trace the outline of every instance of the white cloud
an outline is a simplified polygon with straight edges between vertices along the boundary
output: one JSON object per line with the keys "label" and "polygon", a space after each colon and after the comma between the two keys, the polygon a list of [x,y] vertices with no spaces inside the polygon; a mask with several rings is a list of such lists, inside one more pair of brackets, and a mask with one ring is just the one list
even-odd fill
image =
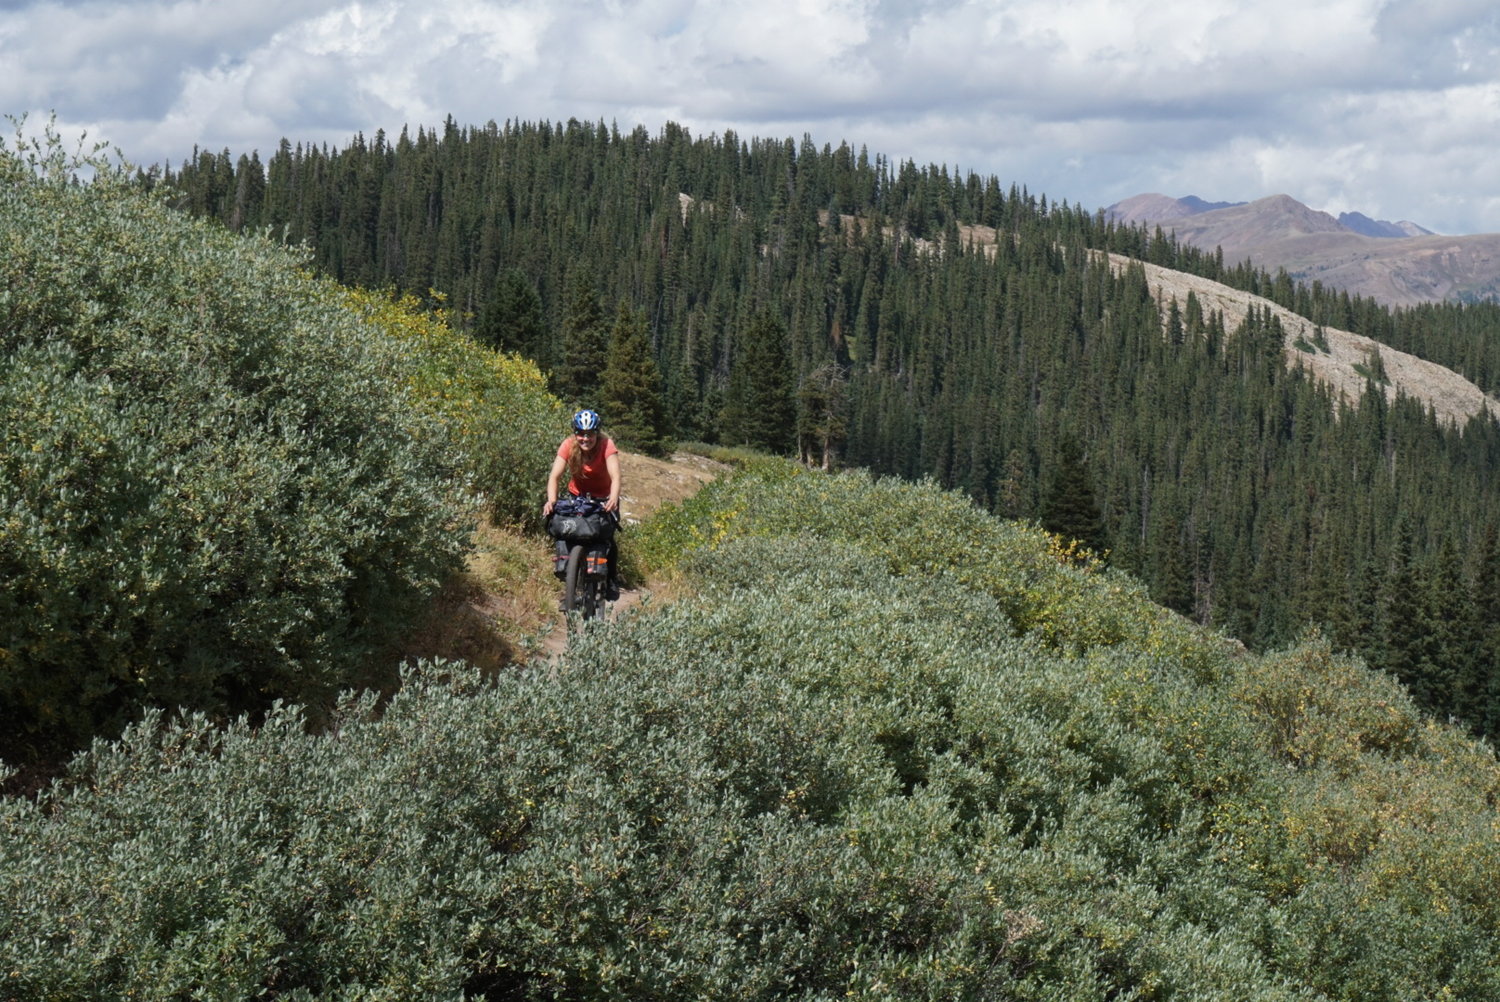
{"label": "white cloud", "polygon": [[437,126],[448,114],[464,125],[511,119],[602,120],[653,129],[672,119],[694,130],[851,143],[891,157],[962,166],[1090,207],[1145,190],[1239,200],[1283,191],[1319,207],[1407,219],[1450,232],[1500,229],[1493,191],[1500,189],[1487,149],[1500,108],[1500,12],[1487,0],[1002,0],[259,0],[90,0],[68,3],[23,1],[0,13],[0,111],[57,111],[63,124],[112,139],[137,162],[180,161],[192,148],[271,151],[281,138],[341,145],[356,132]]}

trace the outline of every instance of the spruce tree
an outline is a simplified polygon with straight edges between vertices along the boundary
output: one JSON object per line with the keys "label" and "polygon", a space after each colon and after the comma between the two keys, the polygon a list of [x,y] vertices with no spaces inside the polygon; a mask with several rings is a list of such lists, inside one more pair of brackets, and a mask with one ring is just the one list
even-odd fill
{"label": "spruce tree", "polygon": [[667,446],[659,370],[651,352],[644,315],[622,300],[616,316],[605,368],[600,377],[600,404],[608,431],[619,445],[652,455],[663,454]]}
{"label": "spruce tree", "polygon": [[1107,545],[1104,524],[1081,449],[1074,438],[1066,436],[1059,445],[1057,461],[1042,508],[1041,521],[1044,528],[1066,540],[1075,540],[1097,556],[1104,556]]}
{"label": "spruce tree", "polygon": [[1346,616],[1333,622],[1335,640],[1345,649],[1360,652],[1371,666],[1384,668],[1386,661],[1383,631],[1381,627],[1384,577],[1373,558],[1366,558],[1351,576],[1348,600],[1345,605]]}
{"label": "spruce tree", "polygon": [[1467,718],[1479,731],[1492,737],[1500,733],[1500,533],[1493,522],[1487,524],[1479,535],[1478,550],[1474,558],[1473,583],[1473,605],[1479,652],[1476,658],[1472,697],[1474,701],[1472,715]]}
{"label": "spruce tree", "polygon": [[1010,450],[1006,458],[1003,474],[997,486],[995,513],[1005,518],[1018,519],[1030,516],[1033,511],[1031,498],[1029,465],[1023,450],[1016,448]]}
{"label": "spruce tree", "polygon": [[597,401],[601,374],[608,361],[610,331],[591,280],[581,268],[570,276],[561,330],[562,356],[554,371],[554,384],[557,395],[565,401],[581,406]]}
{"label": "spruce tree", "polygon": [[794,398],[794,380],[785,328],[771,312],[762,310],[748,325],[741,340],[741,349],[732,371],[725,417],[725,436],[729,441],[780,454],[792,451],[796,432],[796,408]]}
{"label": "spruce tree", "polygon": [[498,350],[516,352],[541,363],[547,361],[538,357],[545,347],[542,302],[536,289],[519,270],[511,269],[498,275],[493,292],[482,313],[475,334],[479,342]]}
{"label": "spruce tree", "polygon": [[828,362],[811,372],[803,381],[798,396],[798,422],[799,453],[802,461],[810,465],[815,463],[825,470],[832,469],[835,455],[848,435],[848,409],[845,391],[848,379],[847,371],[835,362]]}
{"label": "spruce tree", "polygon": [[1181,526],[1174,516],[1168,515],[1158,521],[1158,527],[1149,543],[1153,585],[1150,593],[1158,603],[1185,616],[1193,614],[1194,601],[1191,570],[1183,551]]}
{"label": "spruce tree", "polygon": [[1429,589],[1428,606],[1431,612],[1433,677],[1431,685],[1434,708],[1442,712],[1474,719],[1478,692],[1477,667],[1480,650],[1479,628],[1474,601],[1456,544],[1450,535],[1442,541],[1426,575]]}
{"label": "spruce tree", "polygon": [[1398,522],[1390,568],[1386,580],[1384,599],[1383,634],[1386,662],[1382,667],[1396,675],[1411,691],[1419,705],[1432,710],[1437,704],[1436,679],[1430,656],[1433,633],[1428,590],[1423,572],[1413,553],[1413,532],[1409,521],[1404,517]]}

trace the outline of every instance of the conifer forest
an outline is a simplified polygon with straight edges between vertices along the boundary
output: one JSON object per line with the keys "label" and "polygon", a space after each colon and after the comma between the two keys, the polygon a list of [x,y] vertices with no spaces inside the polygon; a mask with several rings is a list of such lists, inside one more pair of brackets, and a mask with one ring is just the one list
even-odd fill
{"label": "conifer forest", "polygon": [[606,422],[648,450],[675,439],[757,446],[823,466],[858,467],[962,490],[999,516],[1033,520],[1083,543],[1147,583],[1156,601],[1266,651],[1314,631],[1402,680],[1420,705],[1493,736],[1500,723],[1500,429],[1489,417],[1450,427],[1413,398],[1388,400],[1374,371],[1360,399],[1341,399],[1284,360],[1286,331],[1269,312],[1232,325],[1194,299],[1158,303],[1140,267],[1112,269],[1098,252],[1110,251],[1259,293],[1317,323],[1351,331],[1454,369],[1491,394],[1500,393],[1500,306],[1439,304],[1401,310],[1246,266],[998,179],[825,143],[619,128],[577,120],[464,127],[450,119],[441,128],[355,138],[342,150],[282,143],[274,153],[202,152],[143,178],[173,187],[181,208],[308,247],[318,267],[344,284],[398,290],[445,305],[478,340],[535,359],[563,400],[604,407]]}

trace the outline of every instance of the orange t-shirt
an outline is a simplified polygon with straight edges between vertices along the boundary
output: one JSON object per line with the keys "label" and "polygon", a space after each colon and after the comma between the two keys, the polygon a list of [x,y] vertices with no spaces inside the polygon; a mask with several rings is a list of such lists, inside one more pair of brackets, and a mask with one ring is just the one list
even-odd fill
{"label": "orange t-shirt", "polygon": [[[602,499],[608,498],[613,485],[606,463],[607,456],[618,454],[618,450],[610,437],[601,435],[595,446],[592,455],[586,458],[578,472],[567,484],[567,490],[575,495],[587,494]],[[572,435],[562,441],[557,452],[558,457],[567,460],[576,446],[576,440]]]}

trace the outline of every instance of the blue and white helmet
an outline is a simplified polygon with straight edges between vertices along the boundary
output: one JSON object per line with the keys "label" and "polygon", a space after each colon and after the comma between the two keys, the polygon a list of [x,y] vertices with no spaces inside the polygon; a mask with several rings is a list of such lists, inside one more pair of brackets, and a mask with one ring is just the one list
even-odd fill
{"label": "blue and white helmet", "polygon": [[601,423],[601,417],[596,411],[585,409],[574,414],[572,421],[572,426],[575,431],[580,432],[597,431]]}

